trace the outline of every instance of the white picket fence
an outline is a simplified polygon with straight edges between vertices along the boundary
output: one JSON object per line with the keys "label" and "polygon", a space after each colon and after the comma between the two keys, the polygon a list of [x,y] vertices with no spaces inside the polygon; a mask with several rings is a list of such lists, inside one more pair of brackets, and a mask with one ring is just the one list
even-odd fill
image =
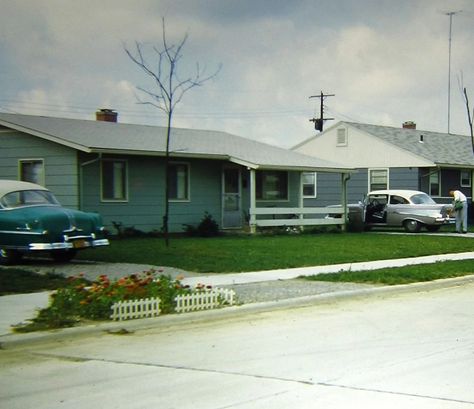
{"label": "white picket fence", "polygon": [[216,288],[209,290],[205,290],[196,293],[184,295],[180,295],[175,298],[176,304],[176,312],[180,313],[201,310],[217,308],[223,304],[228,305],[233,305],[236,291],[228,289]]}
{"label": "white picket fence", "polygon": [[121,301],[113,304],[111,308],[112,310],[111,319],[120,321],[124,320],[133,319],[155,317],[159,315],[161,311],[160,308],[160,298],[147,298],[137,300]]}
{"label": "white picket fence", "polygon": [[[176,303],[176,312],[180,313],[194,311],[217,308],[223,305],[233,305],[235,298],[235,291],[230,289],[214,288],[216,289],[204,290],[195,293],[177,296],[175,299]],[[111,308],[112,310],[111,319],[119,321],[142,318],[155,317],[160,314],[160,298],[148,298],[136,300],[122,301],[113,304]]]}

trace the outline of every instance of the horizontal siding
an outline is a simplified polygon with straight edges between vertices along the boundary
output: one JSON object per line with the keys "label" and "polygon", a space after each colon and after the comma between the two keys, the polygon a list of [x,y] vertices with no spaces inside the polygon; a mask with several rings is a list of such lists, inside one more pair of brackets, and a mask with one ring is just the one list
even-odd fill
{"label": "horizontal siding", "polygon": [[[101,214],[108,229],[114,232],[113,222],[121,223],[125,227],[133,227],[142,231],[161,230],[165,206],[164,163],[162,158],[122,156],[115,159],[126,159],[128,163],[128,180],[129,196],[127,202],[100,202],[100,163],[96,162],[83,167],[83,208],[87,211],[94,211]],[[170,201],[169,228],[171,232],[183,232],[183,224],[197,225],[203,218],[205,212],[209,212],[219,224],[221,219],[221,174],[223,162],[218,161],[183,160],[190,165],[190,201],[184,202],[176,202]],[[82,157],[80,161],[85,162],[90,158]]]}
{"label": "horizontal siding", "polygon": [[0,132],[0,178],[18,180],[18,161],[21,159],[43,159],[45,166],[45,186],[54,193],[63,206],[74,208],[78,208],[79,204],[78,195],[78,178],[77,155],[75,150],[26,134],[12,130]]}

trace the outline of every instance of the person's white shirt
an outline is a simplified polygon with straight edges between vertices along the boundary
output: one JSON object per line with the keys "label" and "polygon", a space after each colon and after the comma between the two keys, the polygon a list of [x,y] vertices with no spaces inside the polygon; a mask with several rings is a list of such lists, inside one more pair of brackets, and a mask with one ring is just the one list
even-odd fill
{"label": "person's white shirt", "polygon": [[455,191],[454,192],[454,200],[456,201],[467,202],[467,199],[465,195],[461,192],[457,190]]}

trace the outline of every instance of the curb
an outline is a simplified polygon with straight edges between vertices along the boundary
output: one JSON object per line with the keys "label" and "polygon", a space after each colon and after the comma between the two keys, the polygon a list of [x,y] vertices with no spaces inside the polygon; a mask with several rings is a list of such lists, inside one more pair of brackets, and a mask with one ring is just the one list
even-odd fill
{"label": "curb", "polygon": [[0,336],[0,350],[9,350],[43,343],[54,342],[93,336],[98,333],[123,334],[132,333],[139,330],[157,329],[170,330],[176,326],[185,325],[194,325],[202,323],[227,319],[237,319],[245,315],[262,313],[291,308],[303,308],[320,304],[326,304],[349,299],[374,298],[387,295],[395,295],[444,289],[474,283],[474,275],[409,284],[368,288],[356,290],[334,292],[266,302],[252,303],[218,309],[179,314],[164,315],[160,317],[148,318],[118,322],[101,322],[96,324],[48,331],[23,334],[11,334]]}

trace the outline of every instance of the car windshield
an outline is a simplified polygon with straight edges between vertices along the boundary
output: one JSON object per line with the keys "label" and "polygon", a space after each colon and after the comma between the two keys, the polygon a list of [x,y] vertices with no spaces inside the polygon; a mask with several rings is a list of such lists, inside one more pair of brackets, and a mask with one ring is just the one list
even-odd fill
{"label": "car windshield", "polygon": [[411,202],[414,204],[436,204],[436,203],[431,197],[424,193],[418,193],[410,197]]}
{"label": "car windshield", "polygon": [[3,208],[9,209],[27,206],[44,205],[59,205],[59,203],[52,193],[48,191],[44,190],[27,190],[23,191],[17,191],[8,193],[0,199],[0,203]]}

